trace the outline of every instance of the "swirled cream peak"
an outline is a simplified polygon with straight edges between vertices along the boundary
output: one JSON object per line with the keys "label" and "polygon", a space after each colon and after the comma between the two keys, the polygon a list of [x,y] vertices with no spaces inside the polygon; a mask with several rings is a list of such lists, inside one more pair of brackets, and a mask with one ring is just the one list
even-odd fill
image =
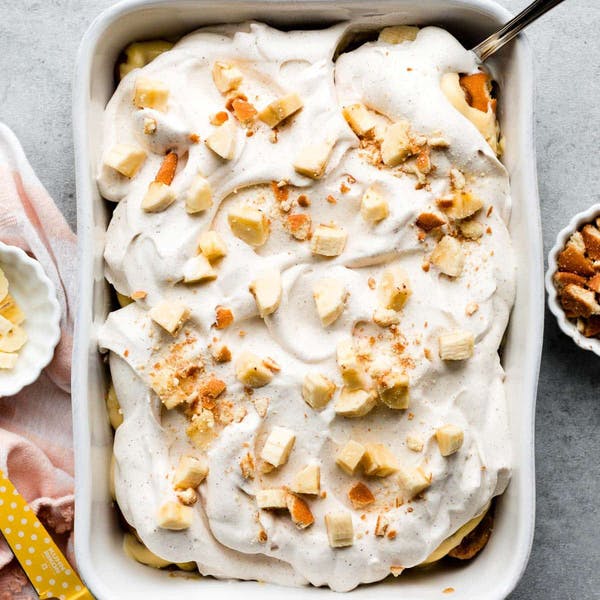
{"label": "swirled cream peak", "polygon": [[[501,364],[497,353],[514,297],[514,264],[506,220],[511,210],[507,173],[478,129],[450,103],[440,85],[445,73],[475,73],[475,59],[447,32],[430,26],[404,40],[390,34],[332,59],[351,23],[317,31],[282,32],[257,23],[200,30],[123,79],[106,109],[99,186],[103,195],[116,203],[106,237],[106,277],[120,293],[136,301],[110,314],[100,334],[101,347],[111,351],[111,371],[124,418],[115,435],[116,496],[125,517],[151,552],[171,562],[195,561],[204,575],[328,586],[341,592],[423,562],[443,541],[478,514],[507,486],[511,459]],[[198,486],[179,490],[172,478],[195,465],[195,456],[208,471]]]}

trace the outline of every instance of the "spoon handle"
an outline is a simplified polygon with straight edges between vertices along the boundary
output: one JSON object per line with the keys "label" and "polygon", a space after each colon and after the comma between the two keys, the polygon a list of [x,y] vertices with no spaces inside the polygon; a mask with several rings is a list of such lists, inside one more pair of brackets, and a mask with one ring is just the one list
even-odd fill
{"label": "spoon handle", "polygon": [[472,50],[482,62],[516,36],[519,32],[548,11],[562,2],[564,0],[535,0],[521,12],[508,22],[499,30],[491,35],[476,46]]}

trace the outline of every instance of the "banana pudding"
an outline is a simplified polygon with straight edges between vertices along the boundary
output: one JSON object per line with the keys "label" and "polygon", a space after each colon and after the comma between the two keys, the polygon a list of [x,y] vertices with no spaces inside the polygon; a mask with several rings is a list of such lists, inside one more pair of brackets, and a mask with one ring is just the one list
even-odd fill
{"label": "banana pudding", "polygon": [[510,194],[508,175],[498,158],[502,146],[491,79],[454,37],[440,28],[388,27],[376,39],[348,52],[336,53],[351,26],[347,22],[325,30],[281,32],[260,23],[205,28],[171,44],[129,47],[119,86],[106,108],[98,184],[103,197],[115,204],[106,236],[105,273],[123,305],[109,314],[99,334],[100,347],[108,353],[113,382],[108,402],[115,431],[114,492],[121,511],[137,537],[126,536],[125,550],[138,560],[161,568],[173,564],[217,577],[321,586],[344,592],[452,553],[462,559],[477,553],[490,535],[490,502],[505,490],[510,478],[511,450],[502,368],[498,353],[514,298],[515,265],[508,229]]}

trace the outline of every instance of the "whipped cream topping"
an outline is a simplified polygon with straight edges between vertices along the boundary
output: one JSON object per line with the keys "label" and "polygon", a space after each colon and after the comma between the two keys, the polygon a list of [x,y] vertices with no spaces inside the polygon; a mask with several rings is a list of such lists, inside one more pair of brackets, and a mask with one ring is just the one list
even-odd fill
{"label": "whipped cream topping", "polygon": [[[421,30],[415,40],[395,45],[376,40],[332,59],[350,24],[317,31],[283,32],[254,23],[201,30],[189,35],[145,67],[124,77],[105,110],[104,151],[118,143],[142,146],[149,156],[131,180],[100,164],[98,181],[102,196],[117,203],[106,236],[106,278],[124,296],[143,289],[147,296],[109,315],[99,334],[101,348],[111,351],[111,372],[125,420],[115,433],[115,486],[120,508],[145,545],[157,555],[174,562],[196,561],[202,574],[225,578],[256,579],[294,585],[327,585],[340,592],[387,577],[392,566],[412,567],[424,561],[443,540],[480,512],[509,483],[511,455],[502,369],[498,352],[514,297],[514,261],[506,223],[510,213],[508,174],[476,127],[453,107],[439,87],[442,74],[475,72],[475,58],[448,33],[432,26]],[[171,531],[157,527],[157,508],[167,499],[176,499],[169,479],[182,454],[199,451],[185,434],[189,421],[180,410],[165,410],[150,387],[152,367],[172,352],[174,342],[224,382],[231,415],[219,421],[202,442],[210,465],[189,530]],[[336,360],[336,344],[353,334],[359,346],[372,349],[376,366],[385,368],[401,362],[410,378],[410,408],[395,411],[381,405],[360,419],[336,417],[332,402],[321,411],[312,410],[299,393],[306,372],[320,372],[342,387]],[[204,140],[215,129],[209,117],[224,109],[224,99],[213,83],[211,70],[215,60],[233,62],[244,74],[242,91],[259,110],[285,93],[297,92],[304,107],[279,128],[276,143],[268,126],[260,124],[249,138],[238,126],[234,159],[223,161],[204,144],[189,141],[192,133]],[[450,193],[450,169],[464,173],[469,191],[485,203],[479,216],[487,232],[478,241],[462,241],[466,262],[461,276],[453,279],[422,266],[437,242],[434,236],[421,237],[415,223],[420,212],[436,210],[436,199]],[[410,169],[375,166],[342,115],[341,107],[360,102],[377,113],[378,128],[404,118],[422,136],[443,136],[450,145],[431,149],[432,170],[424,185]],[[365,479],[377,501],[362,511],[353,510],[346,493],[359,476],[351,477],[334,465],[335,452],[349,440],[386,444],[403,466],[423,468],[433,481],[421,499],[404,500],[396,477]],[[320,465],[323,496],[308,500],[316,523],[303,531],[279,513],[257,510],[255,496],[258,489],[287,485],[306,464]],[[270,184],[284,180],[294,212],[310,214],[314,225],[333,222],[349,234],[343,254],[330,259],[312,255],[309,243],[294,240],[284,226],[286,216]],[[369,280],[379,281],[384,268],[398,264],[408,272],[413,293],[400,314],[401,341],[372,323],[378,300]],[[243,350],[274,359],[280,367],[270,384],[249,394],[235,377],[233,362],[214,364],[207,349],[216,337],[230,348],[234,360]],[[277,425],[296,431],[296,442],[286,466],[244,480],[238,464],[250,451],[257,459],[268,433]],[[181,283],[185,263],[196,254],[199,234],[210,227],[226,241],[228,253],[216,266],[217,280],[192,286]],[[140,208],[145,193],[168,150],[175,150],[181,159],[172,186],[178,199],[163,212],[147,213]],[[261,208],[270,218],[270,237],[257,249],[234,236],[226,219],[229,209],[246,203]],[[342,282],[349,294],[342,316],[325,329],[314,308],[313,284],[324,276]],[[279,309],[262,320],[248,285],[272,267],[281,271],[283,293]],[[148,310],[164,299],[185,303],[192,316],[175,340],[149,319]],[[324,177],[315,180],[297,173],[292,165],[300,147],[319,142],[334,144]],[[139,74],[162,81],[170,91],[167,112],[136,108],[131,101]],[[475,353],[467,361],[445,362],[438,357],[439,334],[459,329],[474,333]],[[329,547],[324,514],[351,510],[355,540],[347,549]],[[198,172],[209,180],[215,203],[207,211],[189,215],[183,197]],[[364,191],[373,184],[389,199],[389,216],[375,225],[361,218],[360,203]],[[435,440],[435,429],[450,422],[464,429],[464,443],[456,455],[442,457]],[[228,306],[236,317],[228,329],[215,330],[215,306]],[[377,516],[384,511],[395,536],[375,537]],[[408,449],[406,436],[416,435],[425,442],[421,453]],[[145,117],[156,119],[156,133],[143,132]],[[254,406],[268,399],[268,411],[262,418]],[[295,202],[304,193],[311,205],[301,209]],[[469,317],[465,307],[476,304],[479,309]]]}

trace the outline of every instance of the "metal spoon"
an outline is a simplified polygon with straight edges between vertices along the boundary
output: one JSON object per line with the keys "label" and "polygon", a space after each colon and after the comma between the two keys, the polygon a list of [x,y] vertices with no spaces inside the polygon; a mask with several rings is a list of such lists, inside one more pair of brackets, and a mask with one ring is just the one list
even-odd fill
{"label": "metal spoon", "polygon": [[550,10],[562,2],[564,0],[536,0],[508,22],[499,30],[488,37],[473,48],[472,51],[482,63],[484,61],[516,36],[519,32]]}

